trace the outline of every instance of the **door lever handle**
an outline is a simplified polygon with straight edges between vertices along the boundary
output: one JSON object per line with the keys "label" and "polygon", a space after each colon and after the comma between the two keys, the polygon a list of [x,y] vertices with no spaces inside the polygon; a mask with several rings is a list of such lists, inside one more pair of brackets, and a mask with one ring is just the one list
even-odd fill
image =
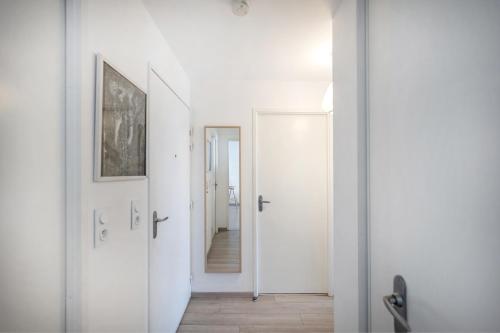
{"label": "door lever handle", "polygon": [[263,210],[263,204],[266,203],[271,203],[271,201],[267,201],[263,200],[263,196],[261,195],[259,195],[258,200],[258,206],[259,212],[262,212]]}
{"label": "door lever handle", "polygon": [[407,332],[411,332],[411,329],[407,321],[397,310],[397,308],[400,308],[404,306],[405,301],[402,296],[396,293],[391,294],[393,295],[388,295],[383,297],[383,302],[385,306],[394,318],[406,331]]}
{"label": "door lever handle", "polygon": [[153,238],[155,239],[157,236],[157,225],[158,223],[163,222],[169,219],[169,217],[167,216],[164,218],[158,218],[158,215],[156,211],[154,211],[153,214]]}
{"label": "door lever handle", "polygon": [[157,223],[165,221],[169,219],[169,217],[168,216],[164,218],[158,219],[154,214],[153,221],[155,223]]}
{"label": "door lever handle", "polygon": [[399,275],[396,275],[393,280],[393,292],[391,295],[387,295],[383,297],[383,302],[385,306],[390,313],[394,318],[394,331],[403,333],[412,332],[407,318],[407,296],[406,283],[403,277]]}

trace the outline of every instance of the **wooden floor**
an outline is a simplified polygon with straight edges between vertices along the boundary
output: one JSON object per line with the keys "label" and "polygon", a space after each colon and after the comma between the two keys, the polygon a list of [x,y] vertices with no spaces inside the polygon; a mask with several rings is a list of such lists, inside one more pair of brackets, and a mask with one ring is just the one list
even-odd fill
{"label": "wooden floor", "polygon": [[207,272],[216,272],[225,273],[240,272],[240,230],[234,231],[223,231],[218,233],[214,236],[210,250],[207,257]]}
{"label": "wooden floor", "polygon": [[185,313],[178,331],[182,333],[193,332],[218,333],[267,333],[274,332],[278,333],[293,332],[311,333],[320,332],[333,332],[333,299],[327,296],[315,295],[286,294],[277,294],[273,295],[261,295],[257,301],[253,302],[250,297],[245,298],[233,297],[219,297],[213,296],[192,298]]}

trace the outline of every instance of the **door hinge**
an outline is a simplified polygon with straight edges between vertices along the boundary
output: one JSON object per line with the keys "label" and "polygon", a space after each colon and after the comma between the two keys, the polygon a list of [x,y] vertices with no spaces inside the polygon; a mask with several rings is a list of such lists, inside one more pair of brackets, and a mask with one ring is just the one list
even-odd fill
{"label": "door hinge", "polygon": [[194,201],[192,200],[190,200],[189,205],[189,209],[193,209],[194,205]]}
{"label": "door hinge", "polygon": [[189,129],[189,136],[193,136],[194,130],[192,127]]}
{"label": "door hinge", "polygon": [[194,145],[192,142],[189,146],[189,150],[192,151],[193,151],[194,147]]}

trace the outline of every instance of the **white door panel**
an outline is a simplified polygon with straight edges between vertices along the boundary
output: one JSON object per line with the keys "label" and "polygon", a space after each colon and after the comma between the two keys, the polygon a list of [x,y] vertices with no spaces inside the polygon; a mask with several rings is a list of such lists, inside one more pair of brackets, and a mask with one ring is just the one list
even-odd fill
{"label": "white door panel", "polygon": [[257,195],[261,194],[265,200],[270,200],[271,204],[264,204],[264,210],[258,213],[260,253],[260,291],[264,293],[328,293],[327,235],[327,217],[328,163],[327,159],[328,131],[326,115],[282,114],[259,114],[257,118],[257,161]]}
{"label": "white door panel", "polygon": [[393,321],[382,302],[382,296],[392,293],[392,278],[399,273],[406,279],[408,296],[408,315],[413,331],[475,331],[500,331],[500,210],[500,110],[500,43],[500,1],[418,1],[370,1],[369,10],[369,58],[370,166],[371,294],[372,327],[374,331],[393,331]]}
{"label": "white door panel", "polygon": [[175,332],[181,319],[190,296],[190,275],[189,194],[190,159],[189,154],[189,112],[183,104],[161,80],[155,73],[151,71],[150,75],[149,108],[149,128],[150,134],[149,138],[150,174],[149,178],[150,194],[150,224],[152,229],[152,218],[153,211],[157,211],[160,218],[168,216],[168,220],[158,224],[157,238],[153,239],[151,229],[150,236],[150,332]]}

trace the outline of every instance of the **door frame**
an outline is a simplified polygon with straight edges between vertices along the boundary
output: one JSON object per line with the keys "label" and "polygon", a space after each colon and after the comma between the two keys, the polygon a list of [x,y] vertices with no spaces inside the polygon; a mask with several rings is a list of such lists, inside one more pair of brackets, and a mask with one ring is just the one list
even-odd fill
{"label": "door frame", "polygon": [[260,286],[261,276],[259,255],[260,257],[260,239],[257,196],[258,194],[257,180],[258,176],[257,159],[257,144],[258,122],[259,116],[268,115],[305,116],[315,116],[324,117],[328,128],[327,136],[328,140],[327,145],[327,159],[328,163],[327,170],[327,180],[328,184],[327,195],[327,227],[328,237],[327,241],[328,283],[328,295],[333,296],[333,199],[333,156],[332,152],[333,146],[333,131],[332,112],[319,112],[315,110],[307,109],[298,109],[282,108],[278,109],[268,108],[253,108],[252,115],[252,179],[252,202],[253,250],[253,296],[255,300],[260,295]]}
{"label": "door frame", "polygon": [[82,73],[81,69],[82,61],[81,57],[82,45],[82,5],[81,0],[65,0],[65,119],[65,243],[65,277],[64,324],[66,332],[80,332],[82,328],[82,247],[82,193],[82,140],[81,136],[82,130],[81,125],[82,105],[81,101],[82,95]]}
{"label": "door frame", "polygon": [[[345,156],[336,155],[334,164],[354,170],[348,181],[335,189],[334,201],[338,201],[342,197],[354,206],[349,209],[339,206],[336,212],[341,218],[335,222],[335,229],[342,231],[343,236],[353,241],[349,244],[335,243],[335,262],[333,279],[335,291],[334,305],[336,309],[335,330],[344,331],[371,332],[371,272],[370,181],[370,127],[369,93],[368,88],[369,60],[369,0],[355,0],[351,1],[333,0],[332,5],[333,43],[340,54],[332,59],[332,64],[334,115],[339,121],[334,123],[334,140],[348,146],[343,154],[350,153],[354,158],[348,160]],[[339,24],[353,32],[348,36],[344,34],[341,38],[337,37],[340,31]],[[335,130],[336,126],[341,129],[350,128],[353,132],[348,136]],[[338,173],[336,168],[333,181],[344,176],[343,170]]]}

